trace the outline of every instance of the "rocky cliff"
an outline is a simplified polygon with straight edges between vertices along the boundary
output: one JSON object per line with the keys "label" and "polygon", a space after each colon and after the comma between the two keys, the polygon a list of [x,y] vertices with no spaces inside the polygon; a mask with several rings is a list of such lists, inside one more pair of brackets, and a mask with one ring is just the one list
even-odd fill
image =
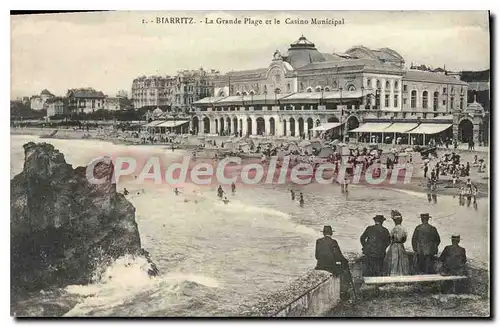
{"label": "rocky cliff", "polygon": [[158,271],[145,250],[141,249],[140,237],[135,219],[135,207],[121,194],[116,192],[116,185],[111,182],[114,168],[112,162],[95,165],[94,172],[96,178],[106,177],[106,182],[98,185],[89,183],[86,177],[86,167],[74,168],[65,162],[64,155],[49,144],[31,142],[24,145],[25,155],[24,170],[11,180],[11,284],[14,289],[35,290],[53,286],[57,287],[72,284],[87,284],[104,267],[116,258],[126,254],[145,256],[150,263],[149,275],[156,275]]}

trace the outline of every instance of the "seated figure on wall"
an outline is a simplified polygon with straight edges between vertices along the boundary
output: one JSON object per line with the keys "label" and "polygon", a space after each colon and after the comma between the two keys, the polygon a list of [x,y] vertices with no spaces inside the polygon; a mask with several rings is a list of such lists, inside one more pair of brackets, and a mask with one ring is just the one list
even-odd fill
{"label": "seated figure on wall", "polygon": [[[460,241],[460,235],[452,235],[451,240],[452,244],[445,247],[438,260],[442,263],[441,271],[440,271],[442,275],[465,276],[467,275],[466,264],[467,260],[466,255],[466,250],[462,247],[458,245]],[[461,293],[465,291],[466,287],[466,281],[462,280],[455,281],[447,281],[444,283],[442,288],[444,292]]]}
{"label": "seated figure on wall", "polygon": [[348,260],[344,257],[336,240],[332,238],[333,230],[331,226],[328,225],[323,227],[323,233],[324,237],[319,239],[316,241],[315,256],[317,263],[315,269],[327,271],[340,278],[341,290],[341,299],[346,299],[348,296],[347,292],[349,286],[350,276],[348,275],[349,269],[348,264]]}

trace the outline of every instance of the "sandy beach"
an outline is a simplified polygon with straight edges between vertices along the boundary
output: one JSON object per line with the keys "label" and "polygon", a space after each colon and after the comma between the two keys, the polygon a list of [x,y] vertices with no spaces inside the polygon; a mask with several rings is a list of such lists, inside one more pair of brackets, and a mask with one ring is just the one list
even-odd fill
{"label": "sandy beach", "polygon": [[[64,139],[87,140],[97,140],[110,142],[114,144],[135,144],[118,137],[107,136],[103,133],[94,129],[89,131],[69,129],[58,129],[54,136],[48,136],[54,133],[55,129],[43,128],[11,128],[11,135],[24,135],[39,136],[41,142],[45,139]],[[370,185],[374,188],[393,189],[412,192],[427,193],[427,183],[423,173],[423,161],[415,160],[413,174],[410,183],[394,183],[385,182],[376,186]],[[461,163],[473,162],[474,155],[485,160],[489,170],[489,153],[484,151],[482,148],[476,151],[471,151],[460,148],[456,150],[440,148],[436,151],[439,159],[446,153],[450,153],[453,151],[461,156]],[[476,167],[471,167],[469,179],[478,187],[478,197],[483,198],[488,196],[490,187],[488,173],[486,172],[479,173]],[[466,178],[461,178],[454,189],[451,185],[451,176],[441,176],[437,183],[437,190],[439,195],[446,195],[457,196],[461,186],[465,184]],[[180,148],[188,149],[195,147],[199,142],[196,136],[189,136],[186,143],[177,146]],[[209,137],[216,140],[219,144],[229,139],[229,137],[219,136]],[[381,147],[387,150],[393,146],[389,145],[382,145]],[[167,147],[168,144],[158,145],[159,147],[163,146]],[[433,161],[431,161],[431,168],[433,165]]]}

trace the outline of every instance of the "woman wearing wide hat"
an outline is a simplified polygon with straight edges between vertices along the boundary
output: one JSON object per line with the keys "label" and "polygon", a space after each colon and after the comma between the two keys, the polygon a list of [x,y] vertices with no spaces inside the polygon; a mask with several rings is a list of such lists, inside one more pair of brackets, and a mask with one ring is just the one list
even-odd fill
{"label": "woman wearing wide hat", "polygon": [[391,217],[395,224],[395,226],[390,233],[391,237],[391,245],[390,245],[385,258],[384,267],[385,275],[390,276],[409,275],[410,268],[409,263],[408,257],[405,250],[404,244],[407,239],[407,233],[405,229],[401,226],[402,220],[402,216],[400,212],[396,210],[391,210]]}

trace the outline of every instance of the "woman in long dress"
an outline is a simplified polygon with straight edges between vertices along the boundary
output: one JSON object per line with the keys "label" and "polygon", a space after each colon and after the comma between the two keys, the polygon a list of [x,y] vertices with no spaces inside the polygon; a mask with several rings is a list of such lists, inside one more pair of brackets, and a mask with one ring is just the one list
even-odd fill
{"label": "woman in long dress", "polygon": [[391,245],[390,245],[386,255],[384,264],[385,268],[385,275],[390,276],[409,275],[410,271],[408,257],[405,250],[404,245],[406,241],[407,237],[407,233],[405,229],[401,226],[402,220],[402,214],[394,210],[390,213],[395,224],[395,226],[390,233],[391,237]]}

